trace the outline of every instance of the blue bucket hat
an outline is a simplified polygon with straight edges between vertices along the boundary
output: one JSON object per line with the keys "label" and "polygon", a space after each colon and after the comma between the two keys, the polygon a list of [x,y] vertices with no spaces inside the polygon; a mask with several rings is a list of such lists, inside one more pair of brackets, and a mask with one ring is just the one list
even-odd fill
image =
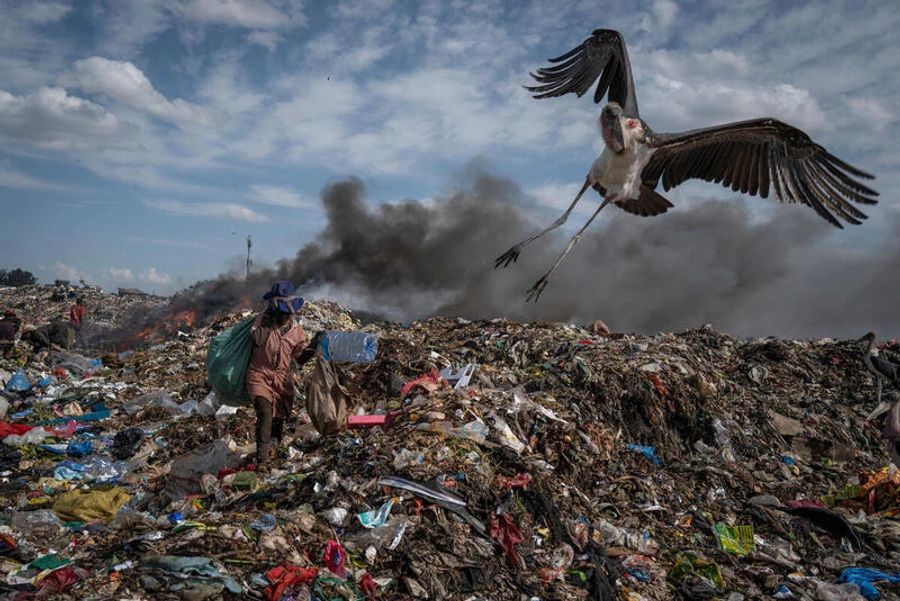
{"label": "blue bucket hat", "polygon": [[272,286],[271,290],[263,296],[264,300],[268,301],[270,306],[283,313],[291,314],[299,311],[304,303],[304,299],[295,295],[296,291],[294,285],[288,281],[277,281]]}

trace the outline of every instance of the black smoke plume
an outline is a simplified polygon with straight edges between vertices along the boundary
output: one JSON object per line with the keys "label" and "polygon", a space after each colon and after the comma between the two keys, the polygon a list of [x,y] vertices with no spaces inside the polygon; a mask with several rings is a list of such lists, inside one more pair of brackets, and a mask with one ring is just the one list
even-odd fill
{"label": "black smoke plume", "polygon": [[[832,245],[831,228],[803,207],[779,207],[775,217],[767,222],[752,218],[745,205],[758,199],[698,202],[648,220],[608,207],[556,273],[538,304],[525,304],[525,292],[559,255],[569,233],[556,232],[525,249],[517,264],[495,271],[492,261],[514,243],[539,229],[526,216],[526,208],[535,204],[514,182],[476,171],[463,179],[458,191],[430,203],[407,201],[374,206],[366,202],[363,183],[353,178],[326,186],[322,196],[328,224],[315,240],[303,246],[293,260],[282,260],[275,268],[254,274],[250,281],[226,276],[199,284],[174,299],[171,311],[191,307],[199,312],[201,322],[222,311],[257,300],[274,279],[291,279],[307,297],[333,299],[355,310],[402,322],[437,315],[483,318],[506,317],[521,320],[554,320],[584,323],[601,318],[616,331],[649,333],[682,329],[706,323],[738,335],[776,335],[782,337],[858,336],[872,328],[884,337],[900,334],[900,240],[894,239],[857,253]],[[579,224],[585,217],[576,213],[569,223]]]}

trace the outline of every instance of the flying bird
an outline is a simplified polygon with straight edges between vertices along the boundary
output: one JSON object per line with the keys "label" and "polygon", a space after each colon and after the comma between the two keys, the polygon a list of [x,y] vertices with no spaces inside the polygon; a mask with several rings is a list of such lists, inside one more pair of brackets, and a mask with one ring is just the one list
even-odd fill
{"label": "flying bird", "polygon": [[884,378],[888,380],[896,385],[900,385],[900,366],[886,358],[882,357],[876,344],[876,336],[874,332],[869,332],[857,340],[857,342],[866,342],[866,348],[863,357],[863,362],[870,373],[872,373],[876,380],[877,390],[877,403],[881,404]]}
{"label": "flying bird", "polygon": [[678,133],[655,133],[640,116],[626,45],[620,33],[610,29],[597,29],[577,47],[550,61],[551,65],[530,74],[539,84],[525,87],[539,100],[573,93],[581,97],[598,81],[593,98],[598,105],[606,96],[609,100],[599,115],[599,129],[606,148],[594,162],[580,190],[566,211],[551,225],[534,236],[516,244],[495,260],[495,268],[507,266],[516,261],[524,247],[564,224],[587,189],[594,188],[604,200],[572,239],[548,272],[529,289],[527,299],[537,301],[553,273],[603,208],[611,203],[630,213],[645,217],[663,214],[674,205],[657,191],[660,185],[667,191],[690,179],[700,179],[721,184],[746,194],[767,198],[770,193],[780,202],[799,203],[809,206],[834,226],[843,228],[838,218],[848,223],[859,224],[867,217],[852,203],[875,204],[878,193],[859,180],[875,178],[834,156],[799,129],[773,118],[762,118],[725,124]]}

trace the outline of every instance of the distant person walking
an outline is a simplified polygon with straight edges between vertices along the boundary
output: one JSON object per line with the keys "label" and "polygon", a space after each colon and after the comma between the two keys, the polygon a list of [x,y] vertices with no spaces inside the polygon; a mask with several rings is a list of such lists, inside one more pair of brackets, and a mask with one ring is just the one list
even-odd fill
{"label": "distant person walking", "polygon": [[87,315],[87,310],[83,303],[83,298],[78,297],[75,304],[70,310],[69,315],[69,325],[67,335],[67,349],[71,349],[74,347],[78,334],[81,330]]}
{"label": "distant person walking", "polygon": [[15,346],[15,340],[21,326],[21,320],[13,310],[6,310],[0,322],[0,355],[4,358],[11,358]]}
{"label": "distant person walking", "polygon": [[296,295],[294,285],[286,281],[278,281],[273,284],[271,290],[262,297],[268,302],[267,309],[256,318],[252,326],[253,347],[245,378],[248,395],[252,399],[256,413],[256,458],[259,465],[266,466],[274,453],[270,448],[271,439],[282,440],[285,421],[292,416],[295,393],[292,371],[292,364],[295,359],[300,366],[315,354],[315,345],[309,343],[303,330],[291,317],[299,312],[305,301]]}

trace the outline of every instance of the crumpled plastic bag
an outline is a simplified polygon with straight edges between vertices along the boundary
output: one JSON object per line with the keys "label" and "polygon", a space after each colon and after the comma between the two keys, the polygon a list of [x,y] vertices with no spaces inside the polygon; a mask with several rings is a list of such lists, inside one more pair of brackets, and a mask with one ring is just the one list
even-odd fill
{"label": "crumpled plastic bag", "polygon": [[166,487],[166,492],[171,499],[181,499],[188,495],[202,492],[201,479],[204,474],[217,474],[224,468],[237,468],[242,462],[241,454],[233,451],[226,440],[215,440],[214,442],[194,450],[175,459],[170,470]]}

